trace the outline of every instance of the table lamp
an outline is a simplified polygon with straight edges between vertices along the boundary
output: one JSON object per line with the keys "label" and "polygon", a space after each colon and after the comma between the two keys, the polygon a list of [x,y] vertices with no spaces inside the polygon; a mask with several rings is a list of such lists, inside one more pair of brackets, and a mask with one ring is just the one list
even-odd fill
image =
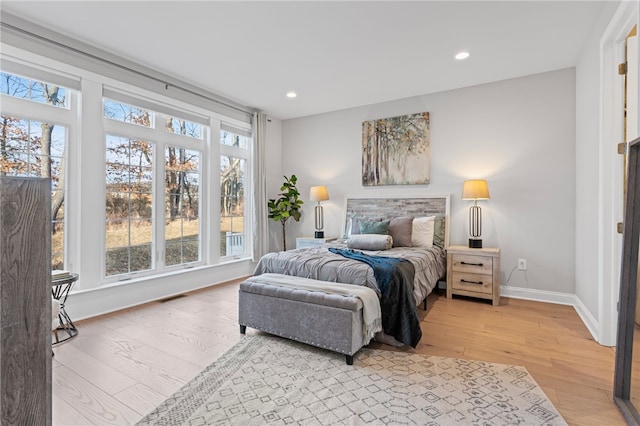
{"label": "table lamp", "polygon": [[322,185],[323,186],[314,186],[310,188],[310,200],[318,203],[315,208],[315,238],[324,238],[323,223],[323,209],[320,203],[323,201],[329,200],[328,192],[326,186]]}
{"label": "table lamp", "polygon": [[490,199],[487,181],[485,180],[468,180],[463,183],[462,200],[473,200],[475,204],[470,207],[469,214],[469,248],[482,248],[482,241],[481,237],[482,227],[482,221],[481,208],[477,204],[477,200],[486,200]]}

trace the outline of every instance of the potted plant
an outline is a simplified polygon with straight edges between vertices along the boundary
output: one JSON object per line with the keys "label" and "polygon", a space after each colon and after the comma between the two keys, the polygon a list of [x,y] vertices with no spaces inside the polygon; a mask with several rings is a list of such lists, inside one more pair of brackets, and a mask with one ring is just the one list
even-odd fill
{"label": "potted plant", "polygon": [[283,245],[285,252],[286,250],[286,240],[285,225],[289,218],[293,218],[295,221],[299,221],[301,216],[301,206],[304,202],[299,199],[300,194],[296,186],[297,178],[295,175],[291,175],[290,179],[284,176],[285,180],[280,189],[281,192],[278,199],[269,199],[268,204],[269,213],[268,217],[276,221],[280,221],[282,225]]}

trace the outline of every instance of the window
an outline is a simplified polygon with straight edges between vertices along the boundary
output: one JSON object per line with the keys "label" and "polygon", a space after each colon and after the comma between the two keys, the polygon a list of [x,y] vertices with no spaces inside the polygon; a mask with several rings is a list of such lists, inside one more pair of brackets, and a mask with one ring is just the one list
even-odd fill
{"label": "window", "polygon": [[[4,98],[0,124],[1,128],[0,139],[0,176],[25,176],[51,178],[52,218],[52,269],[65,269],[65,210],[66,188],[65,179],[66,157],[66,149],[68,142],[68,126],[57,123],[51,110],[60,108],[68,110],[70,106],[69,95],[72,89],[0,71],[0,89],[3,96],[19,99],[16,103]],[[24,101],[41,103],[43,107],[33,108],[20,103]],[[39,118],[29,119],[18,116],[27,113]],[[5,110],[12,109],[21,113],[15,114]]]}
{"label": "window", "polygon": [[183,264],[200,260],[199,193],[200,184],[199,161],[200,153],[196,151],[167,145],[165,156],[165,195],[166,199],[165,218],[165,264],[170,265]]}
{"label": "window", "polygon": [[231,256],[236,257],[245,254],[247,250],[247,241],[245,228],[246,196],[246,174],[249,155],[248,146],[248,135],[243,131],[222,125],[220,137],[221,150],[220,165],[220,179],[221,191],[220,214],[221,236],[220,246],[221,256]]}
{"label": "window", "polygon": [[104,99],[104,117],[107,118],[118,121],[135,124],[146,127],[151,127],[152,114],[148,110],[123,103],[118,102],[108,99]]}
{"label": "window", "polygon": [[197,139],[202,139],[202,127],[200,124],[191,122],[186,120],[172,117],[168,117],[166,124],[166,128],[167,132],[174,133],[186,136]]}
{"label": "window", "polygon": [[4,72],[0,72],[0,92],[5,95],[28,100],[61,108],[69,108],[68,98],[67,94],[70,89],[42,81],[35,80]]}
{"label": "window", "polygon": [[209,128],[202,124],[176,117],[173,110],[168,114],[163,111],[163,105],[156,105],[157,112],[148,101],[140,100],[141,106],[132,105],[136,100],[126,96],[131,103],[105,98],[103,102],[106,134],[106,177],[105,276],[125,278],[132,274],[147,274],[160,273],[168,269],[202,262],[202,236],[200,219],[201,177],[201,159],[204,146],[203,136]]}
{"label": "window", "polygon": [[234,129],[231,127],[223,125],[222,128],[220,142],[222,145],[236,147],[241,148],[246,150],[249,146],[250,139],[248,134],[242,130]]}
{"label": "window", "polygon": [[121,137],[107,134],[106,139],[107,162],[106,169],[106,276],[149,270],[153,268],[153,165],[153,143]]}

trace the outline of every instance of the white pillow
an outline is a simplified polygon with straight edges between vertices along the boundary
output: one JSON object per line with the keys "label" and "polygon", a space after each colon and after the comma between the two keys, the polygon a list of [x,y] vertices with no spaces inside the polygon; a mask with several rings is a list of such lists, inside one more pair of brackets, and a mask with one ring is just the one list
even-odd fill
{"label": "white pillow", "polygon": [[347,247],[351,249],[370,250],[387,250],[392,248],[393,240],[390,235],[374,234],[357,234],[351,236],[347,241]]}
{"label": "white pillow", "polygon": [[433,245],[434,232],[435,222],[435,216],[426,217],[414,218],[412,226],[412,242],[413,246],[424,247],[432,247]]}

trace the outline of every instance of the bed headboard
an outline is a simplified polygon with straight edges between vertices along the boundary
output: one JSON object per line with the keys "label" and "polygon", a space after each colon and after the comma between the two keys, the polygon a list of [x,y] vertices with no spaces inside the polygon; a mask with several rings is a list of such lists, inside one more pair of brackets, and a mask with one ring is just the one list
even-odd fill
{"label": "bed headboard", "polygon": [[421,198],[403,198],[399,197],[387,198],[368,198],[346,197],[345,204],[345,211],[344,230],[343,235],[347,235],[349,229],[350,219],[355,218],[361,220],[386,220],[402,216],[422,217],[423,216],[439,216],[444,217],[445,229],[445,247],[449,246],[449,219],[450,199],[450,195],[443,195]]}

